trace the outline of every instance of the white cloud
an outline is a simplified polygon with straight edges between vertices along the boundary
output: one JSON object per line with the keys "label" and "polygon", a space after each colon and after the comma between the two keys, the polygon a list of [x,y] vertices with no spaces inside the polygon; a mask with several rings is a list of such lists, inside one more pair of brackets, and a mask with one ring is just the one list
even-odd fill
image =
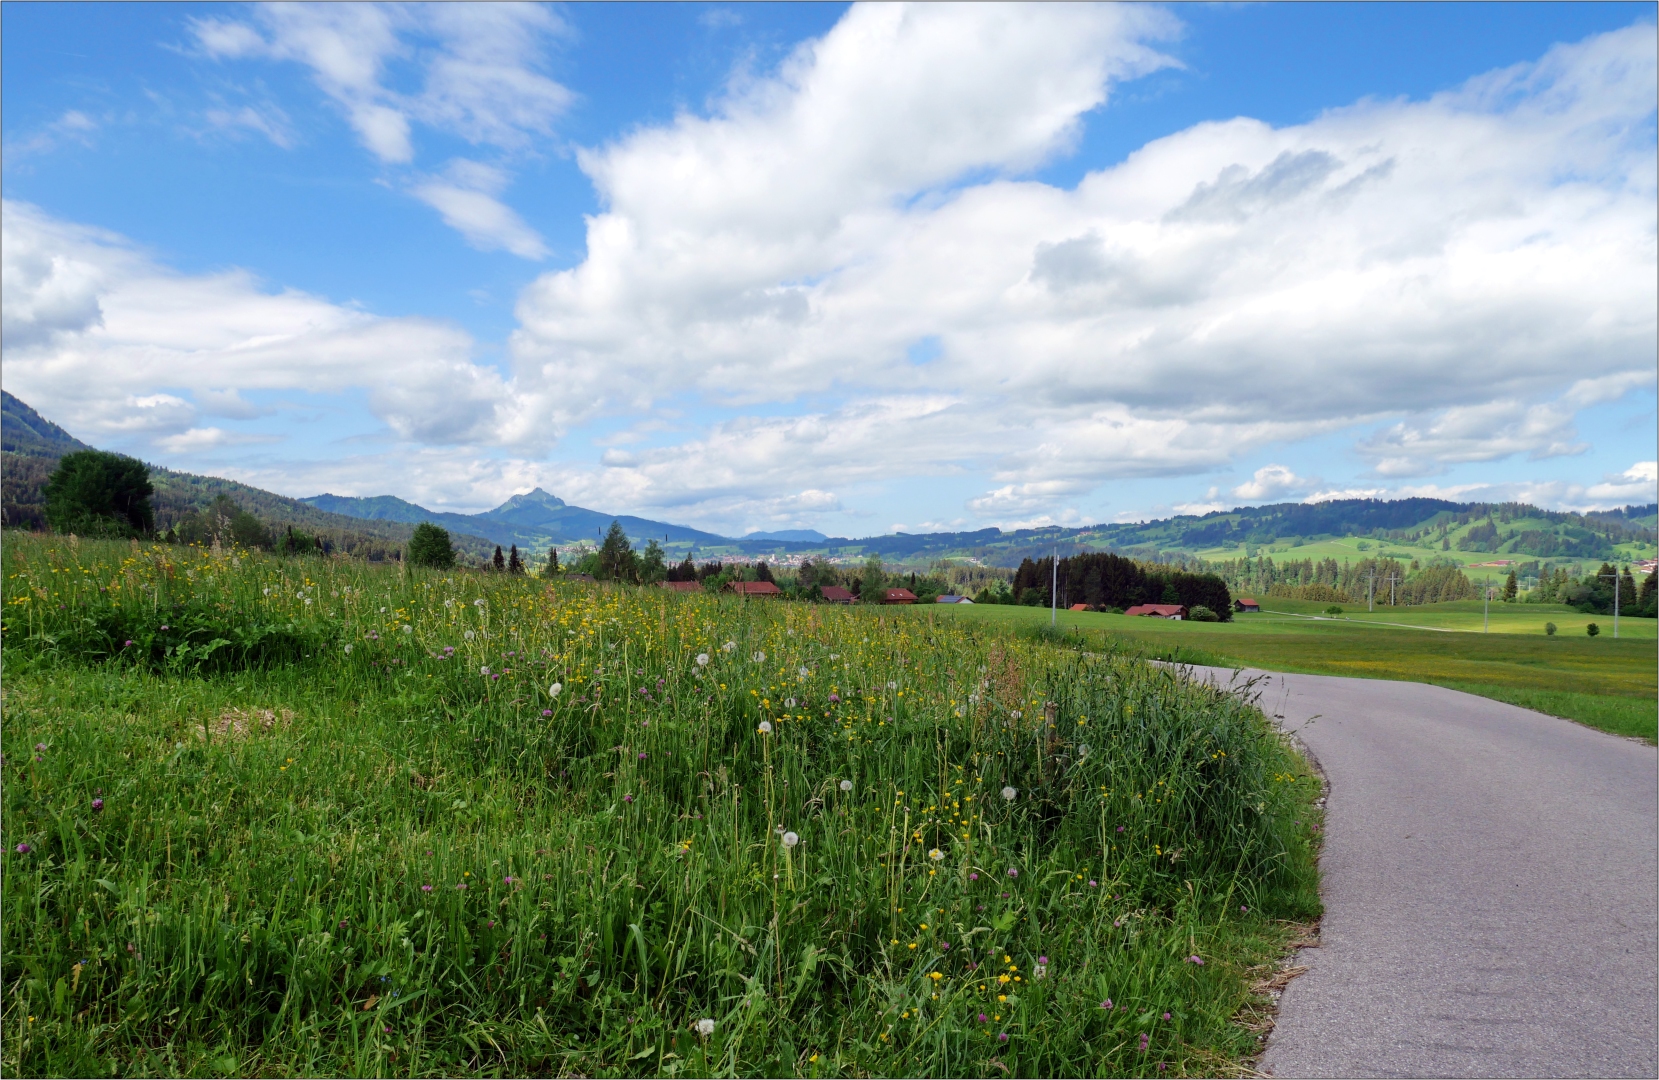
{"label": "white cloud", "polygon": [[528,259],[543,259],[549,253],[540,235],[496,197],[506,185],[507,177],[501,170],[475,162],[460,160],[451,163],[445,175],[416,185],[412,190],[416,197],[437,209],[447,224],[461,232],[472,246],[484,251],[502,249]]}
{"label": "white cloud", "polygon": [[[994,469],[997,484],[973,508],[1044,504],[1113,478],[1208,471],[1250,448],[1410,415],[1360,448],[1386,476],[1440,468],[1447,462],[1575,452],[1573,384],[1624,383],[1651,369],[1655,347],[1654,41],[1645,27],[1600,36],[1424,101],[1369,101],[1279,130],[1249,119],[1203,124],[1153,143],[1068,191],[1014,176],[1066,147],[1085,113],[1107,101],[1112,84],[1166,63],[1150,46],[1170,27],[1148,8],[855,7],[826,37],[802,47],[774,76],[747,82],[710,117],[684,116],[580,156],[607,206],[590,221],[585,262],[544,276],[522,294],[514,346],[526,421],[562,428],[607,411],[635,410],[686,392],[731,406],[816,393],[948,395],[952,416],[907,463],[971,462]],[[928,338],[940,345],[931,363],[907,364],[907,350]]]}
{"label": "white cloud", "polygon": [[1317,478],[1311,479],[1298,476],[1285,465],[1271,464],[1256,470],[1251,480],[1232,489],[1232,496],[1247,500],[1267,500],[1290,494],[1305,492],[1321,483]]}
{"label": "white cloud", "polygon": [[[365,148],[386,165],[409,165],[416,156],[413,131],[417,123],[473,143],[512,153],[524,151],[553,131],[552,125],[574,99],[571,91],[539,70],[547,43],[566,34],[564,24],[552,10],[537,4],[273,4],[253,5],[248,23],[209,17],[190,20],[195,43],[203,54],[222,61],[258,58],[299,63],[309,69],[318,87],[339,106]],[[502,248],[531,259],[547,254],[539,236],[496,197],[506,178],[482,183],[452,176],[421,181],[411,190],[475,245],[485,250]],[[282,147],[292,143],[287,124],[250,108],[210,111],[208,121],[221,128],[241,126],[262,132]],[[420,87],[403,85],[408,67],[419,69]]]}
{"label": "white cloud", "polygon": [[64,112],[61,116],[28,135],[5,145],[5,154],[11,160],[52,151],[64,143],[71,142],[84,146],[92,145],[91,135],[99,128],[98,122],[81,111],[72,109]]}
{"label": "white cloud", "polygon": [[231,432],[217,427],[192,428],[176,434],[164,436],[155,440],[155,444],[170,453],[190,455],[223,448],[229,446],[276,442],[282,441],[280,436],[264,435]]}
{"label": "white cloud", "polygon": [[296,291],[269,292],[241,270],[191,276],[167,270],[113,235],[61,223],[31,206],[6,201],[2,215],[6,386],[86,438],[104,434],[158,439],[187,435],[201,411],[237,417],[258,411],[238,396],[241,391],[297,389],[324,393],[363,389],[375,414],[404,438],[439,444],[488,439],[504,425],[497,413],[511,410],[510,389],[495,370],[471,362],[471,338],[450,324],[419,318],[381,318]]}
{"label": "white cloud", "polygon": [[296,142],[287,116],[279,107],[267,103],[259,108],[247,104],[239,108],[218,108],[206,110],[204,117],[210,126],[218,130],[232,132],[242,129],[249,130],[264,136],[272,143],[282,149],[291,149]]}

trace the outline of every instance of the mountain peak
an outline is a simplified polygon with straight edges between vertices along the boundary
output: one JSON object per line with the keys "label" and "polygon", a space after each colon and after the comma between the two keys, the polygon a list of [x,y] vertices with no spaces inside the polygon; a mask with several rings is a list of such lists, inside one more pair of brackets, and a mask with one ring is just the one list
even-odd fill
{"label": "mountain peak", "polygon": [[516,494],[495,509],[487,512],[488,515],[494,515],[526,507],[540,506],[550,508],[562,508],[567,505],[564,501],[540,488],[540,486],[527,493]]}

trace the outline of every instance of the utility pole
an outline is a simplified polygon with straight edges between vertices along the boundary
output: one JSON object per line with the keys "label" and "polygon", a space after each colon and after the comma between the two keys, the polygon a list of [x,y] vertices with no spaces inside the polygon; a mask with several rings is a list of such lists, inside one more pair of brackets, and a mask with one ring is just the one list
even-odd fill
{"label": "utility pole", "polygon": [[1390,585],[1390,606],[1392,607],[1396,605],[1395,595],[1396,597],[1395,588],[1396,584],[1401,580],[1398,574],[1390,574],[1387,579]]}
{"label": "utility pole", "polygon": [[1621,587],[1619,568],[1615,567],[1611,574],[1597,574],[1598,578],[1609,576],[1613,577],[1614,591],[1614,610],[1613,639],[1618,640],[1619,610],[1619,603]]}
{"label": "utility pole", "polygon": [[1051,628],[1057,626],[1057,602],[1058,598],[1057,587],[1057,544],[1051,559]]}
{"label": "utility pole", "polygon": [[1489,583],[1484,591],[1483,620],[1483,633],[1489,633],[1489,610],[1491,595],[1493,588]]}
{"label": "utility pole", "polygon": [[1368,575],[1368,612],[1374,612],[1374,587],[1376,574],[1375,570],[1367,571]]}

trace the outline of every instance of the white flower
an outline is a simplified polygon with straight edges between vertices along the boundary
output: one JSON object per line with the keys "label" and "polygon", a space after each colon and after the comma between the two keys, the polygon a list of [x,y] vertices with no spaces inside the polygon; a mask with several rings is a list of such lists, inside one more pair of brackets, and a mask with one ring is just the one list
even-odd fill
{"label": "white flower", "polygon": [[833,661],[839,659],[839,654],[830,654],[829,659]]}
{"label": "white flower", "polygon": [[808,677],[810,673],[808,666],[803,665],[798,668],[798,675],[803,678]]}
{"label": "white flower", "polygon": [[770,721],[762,720],[758,727],[758,732],[762,734],[769,734],[773,732],[773,727]]}
{"label": "white flower", "polygon": [[406,623],[401,628],[403,633],[407,634],[411,634],[413,629],[411,625]]}
{"label": "white flower", "polygon": [[695,658],[696,663],[700,666],[706,666],[708,663],[710,658],[707,653],[699,653]]}
{"label": "white flower", "polygon": [[1012,801],[1017,797],[1017,792],[1015,788],[1011,786],[1005,786],[1001,791],[1002,797],[1007,801]]}
{"label": "white flower", "polygon": [[1035,964],[1033,972],[1034,978],[1039,979],[1046,978],[1047,970],[1047,965],[1041,964]]}
{"label": "white flower", "polygon": [[853,783],[849,780],[842,780],[839,784],[840,790],[844,792],[851,792],[853,788]]}
{"label": "white flower", "polygon": [[714,1033],[715,1027],[715,1021],[711,1018],[704,1018],[697,1021],[694,1026],[695,1029],[699,1035],[706,1038]]}
{"label": "white flower", "polygon": [[296,598],[300,599],[304,599],[305,597],[303,590],[296,592]]}
{"label": "white flower", "polygon": [[347,643],[344,647],[344,652],[348,655],[352,652],[353,646],[351,643]]}
{"label": "white flower", "polygon": [[728,653],[734,652],[737,647],[735,641],[728,640],[721,648],[721,651]]}
{"label": "white flower", "polygon": [[473,603],[475,607],[482,608],[485,606],[485,600],[481,598],[480,599],[476,599]]}
{"label": "white flower", "polygon": [[385,613],[388,609],[384,606],[379,607],[379,613]]}
{"label": "white flower", "polygon": [[469,629],[464,632],[464,638],[469,641],[473,640],[475,636],[475,632]]}
{"label": "white flower", "polygon": [[453,598],[445,599],[445,608],[454,608],[454,602]]}
{"label": "white flower", "polygon": [[977,704],[979,701],[979,696],[977,693],[973,693],[967,696],[970,704]]}
{"label": "white flower", "polygon": [[1079,757],[1085,756],[1090,752],[1090,748],[1088,744],[1079,744]]}
{"label": "white flower", "polygon": [[558,698],[562,691],[562,684],[558,682],[554,682],[549,688],[549,693],[552,698]]}
{"label": "white flower", "polygon": [[796,699],[792,697],[786,699],[785,703],[787,708],[793,709],[797,703]]}
{"label": "white flower", "polygon": [[490,675],[491,671],[490,667],[486,665],[480,668],[481,675],[486,676]]}
{"label": "white flower", "polygon": [[890,681],[886,683],[886,688],[890,690],[895,690],[897,686],[896,681]]}
{"label": "white flower", "polygon": [[1022,714],[1020,710],[1012,710],[1011,713],[1012,718],[1017,720],[1021,718]]}
{"label": "white flower", "polygon": [[269,596],[272,591],[270,587],[265,587],[262,591],[263,595]]}
{"label": "white flower", "polygon": [[757,663],[761,663],[765,661],[766,657],[765,651],[756,651],[752,656],[753,661]]}
{"label": "white flower", "polygon": [[798,844],[800,840],[799,836],[793,831],[786,831],[782,837],[782,843],[787,848],[792,848]]}
{"label": "white flower", "polygon": [[936,862],[942,861],[945,857],[943,851],[935,847],[928,852],[928,857],[932,860]]}
{"label": "white flower", "polygon": [[307,605],[313,604],[312,598],[306,597],[303,602]]}

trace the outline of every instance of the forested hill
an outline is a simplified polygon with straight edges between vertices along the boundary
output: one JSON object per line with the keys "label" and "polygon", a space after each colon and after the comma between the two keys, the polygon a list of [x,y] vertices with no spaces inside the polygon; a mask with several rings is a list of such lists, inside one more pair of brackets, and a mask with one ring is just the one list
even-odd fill
{"label": "forested hill", "polygon": [[[149,466],[158,528],[164,529],[190,514],[204,511],[223,495],[278,533],[292,527],[315,537],[330,549],[376,558],[392,557],[407,541],[413,526],[400,522],[374,522],[327,512],[306,503],[235,481],[170,470]],[[6,527],[45,528],[43,488],[64,454],[93,449],[7,391],[0,392],[0,516]],[[484,558],[494,547],[475,535],[455,534],[455,546],[474,558]]]}

